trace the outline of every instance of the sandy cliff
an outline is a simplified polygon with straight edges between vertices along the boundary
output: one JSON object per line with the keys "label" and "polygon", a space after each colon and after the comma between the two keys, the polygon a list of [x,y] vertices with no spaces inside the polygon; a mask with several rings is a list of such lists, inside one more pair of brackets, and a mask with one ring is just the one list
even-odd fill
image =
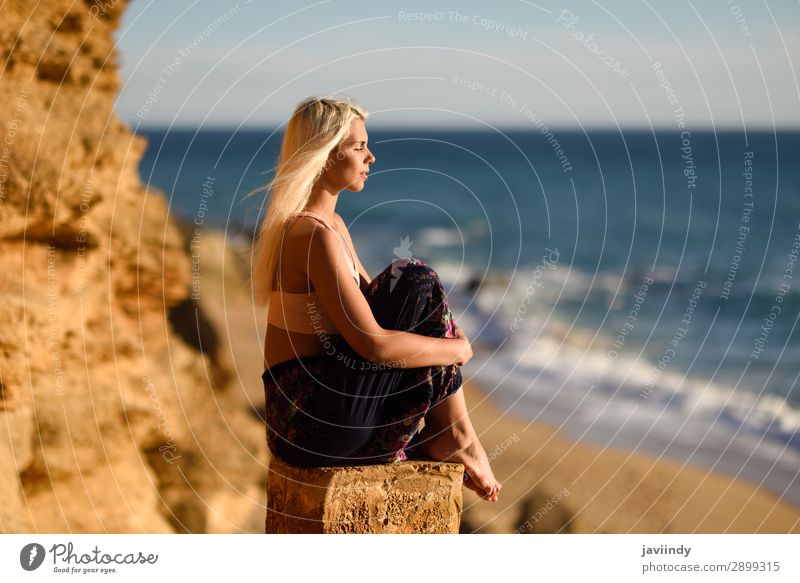
{"label": "sandy cliff", "polygon": [[51,0],[42,4],[13,0],[4,4],[0,40],[2,59],[0,130],[0,334],[0,532],[155,532],[225,530],[238,532],[241,526],[216,511],[261,491],[265,457],[261,424],[221,388],[231,372],[212,346],[200,347],[210,334],[201,304],[191,299],[191,260],[183,237],[169,216],[162,193],[144,190],[136,168],[147,144],[115,116],[113,108],[120,83],[113,35],[126,1],[78,2]]}

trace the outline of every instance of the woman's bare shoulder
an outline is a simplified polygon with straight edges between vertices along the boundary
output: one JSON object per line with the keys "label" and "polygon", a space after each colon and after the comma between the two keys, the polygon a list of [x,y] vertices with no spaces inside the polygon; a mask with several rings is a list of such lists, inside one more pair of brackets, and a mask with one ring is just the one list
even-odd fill
{"label": "woman's bare shoulder", "polygon": [[309,239],[314,232],[326,228],[323,224],[314,218],[309,216],[300,216],[294,220],[285,231],[286,237],[294,241],[299,241],[308,242]]}
{"label": "woman's bare shoulder", "polygon": [[342,229],[342,230],[346,232],[347,231],[347,227],[344,221],[341,216],[338,212],[334,212],[334,219],[336,226]]}
{"label": "woman's bare shoulder", "polygon": [[[281,246],[281,254],[284,265],[298,267],[305,266],[307,261],[309,250],[314,239],[324,235],[323,232],[328,230],[320,222],[311,217],[305,216],[301,216],[296,219],[285,229]],[[301,267],[299,271],[304,271]]]}
{"label": "woman's bare shoulder", "polygon": [[352,245],[352,239],[346,224],[342,218],[338,213],[334,213],[334,223],[338,230],[345,235]]}

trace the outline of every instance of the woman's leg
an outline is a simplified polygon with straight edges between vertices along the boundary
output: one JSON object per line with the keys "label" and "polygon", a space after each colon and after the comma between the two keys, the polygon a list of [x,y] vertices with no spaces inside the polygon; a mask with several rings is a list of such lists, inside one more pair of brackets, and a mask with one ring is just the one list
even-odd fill
{"label": "woman's leg", "polygon": [[[419,433],[417,423],[408,431],[408,416],[401,427],[405,430],[406,451],[411,457],[421,452],[434,459],[457,461],[465,465],[467,486],[486,499],[495,499],[501,486],[494,478],[486,456],[469,418],[462,391],[458,390],[462,384],[461,367],[451,365],[413,369],[408,369],[403,387],[418,387],[427,384],[430,396],[425,408],[415,410],[419,417],[424,416],[425,428]],[[442,283],[435,272],[418,259],[395,261],[373,280],[366,294],[379,324],[388,329],[404,330],[435,337],[455,337],[452,317]],[[412,446],[408,441],[413,436]],[[396,424],[404,420],[396,419]]]}
{"label": "woman's leg", "polygon": [[[359,399],[343,394],[342,389],[359,389],[353,382],[350,387],[342,382],[344,376],[341,370],[335,367],[336,361],[326,357],[310,356],[279,363],[263,373],[266,407],[265,416],[268,444],[272,453],[284,461],[296,466],[313,467],[358,463],[358,459],[350,456],[369,441],[372,430],[367,415],[359,411],[365,403]],[[356,381],[367,380],[355,377]]]}
{"label": "woman's leg", "polygon": [[502,486],[494,477],[489,464],[488,458],[471,423],[462,390],[444,399],[431,408],[425,416],[425,426],[421,433],[415,437],[415,448],[435,460],[461,462],[465,467],[465,479],[466,485],[484,499],[495,501]]}
{"label": "woman's leg", "polygon": [[[452,319],[443,288],[437,274],[420,259],[401,259],[393,262],[372,280],[365,294],[377,322],[386,329],[408,331],[433,337],[452,336]],[[368,444],[359,454],[377,461],[389,455],[388,461],[402,461],[408,459],[405,449],[421,428],[424,416],[431,406],[457,390],[461,384],[461,373],[458,366],[446,366],[387,370],[378,374],[382,377],[393,377],[395,381],[380,404],[380,409],[375,416],[376,429]]]}
{"label": "woman's leg", "polygon": [[[377,321],[384,329],[407,331],[431,337],[455,338],[453,319],[444,288],[436,272],[418,258],[395,260],[371,282],[365,294]],[[462,383],[460,367],[454,365],[406,369],[405,387],[426,383],[432,386],[431,406],[456,391]]]}

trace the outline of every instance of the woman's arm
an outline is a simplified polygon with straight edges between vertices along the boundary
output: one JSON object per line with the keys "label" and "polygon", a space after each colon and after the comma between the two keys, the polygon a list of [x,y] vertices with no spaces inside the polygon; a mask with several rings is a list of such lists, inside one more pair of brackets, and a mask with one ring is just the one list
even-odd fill
{"label": "woman's arm", "polygon": [[313,232],[309,246],[308,263],[308,275],[323,306],[345,341],[366,361],[398,368],[414,368],[428,366],[441,366],[463,362],[471,356],[469,342],[463,338],[435,338],[407,332],[383,329],[376,321],[367,300],[351,276],[342,247],[335,234],[324,228],[317,228]]}

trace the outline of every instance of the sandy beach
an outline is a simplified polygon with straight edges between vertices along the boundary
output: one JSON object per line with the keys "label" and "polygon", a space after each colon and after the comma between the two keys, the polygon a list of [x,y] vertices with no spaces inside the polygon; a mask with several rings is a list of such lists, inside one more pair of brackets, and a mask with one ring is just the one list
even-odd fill
{"label": "sandy beach", "polygon": [[[470,381],[463,386],[471,418],[503,489],[498,503],[483,502],[465,488],[461,533],[800,533],[800,510],[749,483],[704,470],[625,451],[609,450],[563,438],[555,428],[539,423],[531,424],[502,412],[485,396],[490,392]],[[236,268],[243,266],[242,251],[230,252],[238,244],[228,239],[225,269],[209,269],[215,262],[205,253],[202,304],[223,338],[221,343],[235,373],[229,394],[238,395],[243,405],[258,410],[264,405],[260,364],[266,317],[261,308],[253,309]],[[209,234],[204,239],[204,249],[224,249],[222,233]],[[260,509],[255,509],[247,524],[257,525]]]}
{"label": "sandy beach", "polygon": [[781,501],[777,497],[746,482],[704,470],[625,451],[608,450],[562,438],[555,429],[541,424],[531,424],[502,414],[475,385],[466,384],[465,391],[471,417],[487,453],[500,452],[492,461],[494,472],[504,487],[498,504],[488,504],[478,500],[471,491],[465,491],[465,507],[462,531],[494,533],[524,532],[563,533],[800,533],[800,509]]}

